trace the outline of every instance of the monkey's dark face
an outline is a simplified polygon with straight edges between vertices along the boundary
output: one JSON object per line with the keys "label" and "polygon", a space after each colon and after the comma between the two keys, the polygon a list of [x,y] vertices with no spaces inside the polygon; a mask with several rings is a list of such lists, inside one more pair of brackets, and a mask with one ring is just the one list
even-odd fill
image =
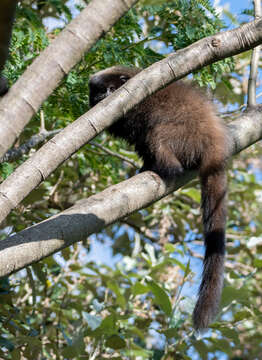
{"label": "monkey's dark face", "polygon": [[89,101],[90,107],[94,106],[100,101],[111,94],[120,87],[127,81],[129,80],[130,76],[122,74],[97,74],[99,75],[95,75],[90,79],[89,84]]}

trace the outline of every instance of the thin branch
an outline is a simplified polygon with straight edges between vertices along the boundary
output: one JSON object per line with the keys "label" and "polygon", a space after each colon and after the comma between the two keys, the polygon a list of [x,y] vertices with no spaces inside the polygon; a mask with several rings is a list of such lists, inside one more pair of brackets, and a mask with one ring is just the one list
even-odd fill
{"label": "thin branch", "polygon": [[157,240],[157,238],[152,236],[147,233],[152,231],[148,229],[146,229],[146,232],[141,229],[142,228],[133,223],[128,219],[124,219],[120,221],[123,224],[125,224],[134,229],[135,229],[136,232],[140,234],[144,237],[148,239],[152,242],[155,243]]}
{"label": "thin branch", "polygon": [[45,124],[45,119],[43,110],[41,110],[40,113],[40,132],[42,132],[46,131]]}
{"label": "thin branch", "polygon": [[17,148],[10,149],[1,159],[0,157],[0,163],[6,162],[10,162],[15,161],[19,159],[24,155],[28,153],[33,148],[42,143],[48,138],[52,137],[60,132],[62,130],[55,130],[49,131],[43,130],[45,131],[42,131],[38,134],[32,136],[28,141]]}
{"label": "thin branch", "polygon": [[261,92],[256,95],[256,99],[262,96],[262,92]]}
{"label": "thin branch", "polygon": [[61,183],[64,176],[64,172],[63,169],[60,173],[59,177],[56,183],[52,188],[49,194],[49,198],[52,198],[54,196],[57,189],[60,184]]}
{"label": "thin branch", "polygon": [[90,141],[92,142],[90,142],[91,145],[96,147],[102,150],[106,153],[112,156],[119,158],[119,159],[132,165],[135,169],[139,169],[141,166],[136,162],[130,159],[125,157],[118,153],[114,152],[103,146],[95,142]]}
{"label": "thin branch", "polygon": [[[249,107],[257,105],[256,104],[256,85],[258,70],[259,63],[261,51],[261,45],[252,50],[252,54],[250,68],[250,74],[248,82],[248,96],[247,103]],[[255,19],[257,19],[261,18],[262,14],[261,7],[261,0],[253,0],[254,5]]]}
{"label": "thin branch", "polygon": [[[233,120],[233,116],[235,115],[235,117],[239,116],[239,113],[244,109],[247,107],[247,103],[245,103],[243,104],[236,109],[231,111],[227,111],[219,114],[219,115],[221,118],[225,118],[229,116],[230,116],[231,120]],[[256,99],[257,99],[262,96],[262,92],[261,92],[256,95]]]}

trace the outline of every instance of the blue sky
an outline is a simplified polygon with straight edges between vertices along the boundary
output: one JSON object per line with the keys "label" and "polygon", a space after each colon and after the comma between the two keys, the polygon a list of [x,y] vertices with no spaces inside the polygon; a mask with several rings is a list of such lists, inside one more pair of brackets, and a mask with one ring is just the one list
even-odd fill
{"label": "blue sky", "polygon": [[230,0],[232,1],[226,0],[216,0],[212,2],[215,4],[217,4],[217,3],[222,6],[226,5],[229,6],[229,10],[234,13],[239,14],[243,8],[251,8],[253,5],[251,0]]}
{"label": "blue sky", "polygon": [[247,8],[250,9],[253,7],[253,2],[250,0],[230,0],[232,1],[226,0],[213,0],[213,4],[219,7],[220,6],[226,6],[227,9],[236,16],[237,20],[239,20],[241,19],[241,15],[240,15],[242,10]]}

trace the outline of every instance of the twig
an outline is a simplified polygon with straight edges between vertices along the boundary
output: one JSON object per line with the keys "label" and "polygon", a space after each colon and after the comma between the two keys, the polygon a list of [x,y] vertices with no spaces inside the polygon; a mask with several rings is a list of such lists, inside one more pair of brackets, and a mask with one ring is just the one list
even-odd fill
{"label": "twig", "polygon": [[20,156],[27,154],[30,150],[31,149],[35,147],[46,139],[55,135],[61,131],[60,128],[59,130],[47,131],[46,130],[42,131],[38,134],[34,135],[25,143],[20,146],[21,147],[11,149],[8,151],[6,153],[1,159],[0,157],[0,163],[7,162],[12,162],[22,157]]}
{"label": "twig", "polygon": [[134,168],[139,169],[140,167],[138,163],[119,154],[114,152],[99,144],[91,141],[90,143],[91,145],[96,147],[102,150],[106,153],[112,156],[119,158],[119,159],[128,163],[132,165]]}
{"label": "twig", "polygon": [[[242,110],[243,109],[247,107],[247,103],[244,103],[235,110],[229,111],[222,113],[221,112],[219,116],[223,118],[224,117],[228,117],[226,116],[233,115],[238,116],[239,114]],[[257,99],[262,96],[262,92],[261,92],[256,95],[256,99]],[[231,117],[232,119],[232,116]]]}
{"label": "twig", "polygon": [[59,177],[56,183],[52,188],[50,192],[49,196],[51,199],[54,195],[58,187],[62,180],[64,175],[64,172],[63,169],[60,173]]}
{"label": "twig", "polygon": [[40,133],[41,133],[45,131],[46,131],[45,124],[45,122],[44,113],[42,109],[40,112]]}
{"label": "twig", "polygon": [[[247,102],[249,108],[256,105],[256,84],[258,69],[259,62],[261,49],[261,46],[257,46],[257,47],[253,49],[252,54],[250,68],[250,74],[248,82],[248,98]],[[261,0],[253,0],[255,13],[255,18],[257,19],[262,16],[261,7]]]}
{"label": "twig", "polygon": [[[133,228],[136,232],[141,234],[143,236],[151,241],[151,242],[156,243],[156,242],[158,239],[158,237],[154,237],[150,235],[149,235],[145,232],[138,226],[131,222],[131,221],[127,219],[123,219],[119,221],[121,222],[121,223]],[[147,229],[148,230],[151,232],[151,230]]]}
{"label": "twig", "polygon": [[[35,283],[33,277],[32,272],[30,267],[27,267],[26,270],[29,281],[29,283],[31,286],[32,293],[33,305],[37,304],[36,303],[36,292]],[[34,305],[33,308],[34,309]],[[34,310],[32,311],[34,312]]]}
{"label": "twig", "polygon": [[262,92],[258,93],[260,94],[257,94],[256,98],[258,98],[262,96]]}

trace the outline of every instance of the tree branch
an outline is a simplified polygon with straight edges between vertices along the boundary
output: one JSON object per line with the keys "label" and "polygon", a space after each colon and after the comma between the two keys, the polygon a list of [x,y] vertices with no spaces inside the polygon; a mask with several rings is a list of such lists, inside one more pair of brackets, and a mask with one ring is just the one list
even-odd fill
{"label": "tree branch", "polygon": [[94,142],[91,141],[90,143],[91,145],[100,149],[105,152],[105,153],[114,157],[116,157],[123,161],[128,163],[133,167],[136,169],[139,169],[140,167],[138,163],[118,153],[116,153],[105,147],[98,143]]}
{"label": "tree branch", "polygon": [[0,163],[7,162],[11,162],[17,160],[27,153],[29,153],[30,150],[43,142],[48,138],[52,137],[61,131],[61,130],[57,129],[59,130],[45,131],[47,130],[41,131],[37,134],[32,136],[29,140],[17,148],[14,148],[7,151],[5,155],[1,158],[0,159]]}
{"label": "tree branch", "polygon": [[[82,57],[85,52],[89,50],[99,39],[102,35],[108,31],[117,20],[137,2],[137,0],[93,0],[88,5],[51,43],[34,61],[14,85],[0,103],[0,111],[1,115],[0,124],[0,156],[3,156],[8,149],[19,135],[31,118],[37,111],[43,102],[52,92],[58,85],[61,80]],[[0,3],[8,1],[11,3],[15,0],[1,0]]]}
{"label": "tree branch", "polygon": [[[0,242],[0,277],[8,275],[24,267],[40,260],[78,241],[83,240],[93,233],[97,233],[105,227],[122,218],[138,210],[167,195],[185,184],[196,176],[196,172],[190,171],[185,172],[183,176],[178,177],[171,183],[164,182],[159,176],[152,172],[148,171],[137,175],[123,182],[108,188],[100,193],[80,202],[74,206],[61,213],[5,239]],[[235,154],[246,148],[255,142],[262,138],[262,107],[258,107],[242,115],[239,120],[235,121],[229,125],[229,131],[231,138],[231,155]]]}
{"label": "tree branch", "polygon": [[183,77],[191,72],[211,63],[236,54],[256,46],[262,42],[262,18],[244,25],[234,30],[228,31],[202,39],[186,48],[179,51],[145,69],[130,80],[122,87],[106,98],[62,131],[38,150],[34,155],[19,167],[0,185],[0,222],[2,222],[12,209],[16,207],[30,192],[44,180],[62,163],[81,147],[96,136],[103,130],[151,94],[170,83]]}
{"label": "tree branch", "polygon": [[[255,106],[256,104],[256,84],[258,71],[258,67],[260,58],[261,50],[261,46],[257,46],[252,52],[251,62],[250,67],[250,74],[248,84],[248,97],[247,102],[248,106]],[[255,18],[258,19],[260,18],[262,14],[261,7],[261,0],[253,0],[254,4]]]}

